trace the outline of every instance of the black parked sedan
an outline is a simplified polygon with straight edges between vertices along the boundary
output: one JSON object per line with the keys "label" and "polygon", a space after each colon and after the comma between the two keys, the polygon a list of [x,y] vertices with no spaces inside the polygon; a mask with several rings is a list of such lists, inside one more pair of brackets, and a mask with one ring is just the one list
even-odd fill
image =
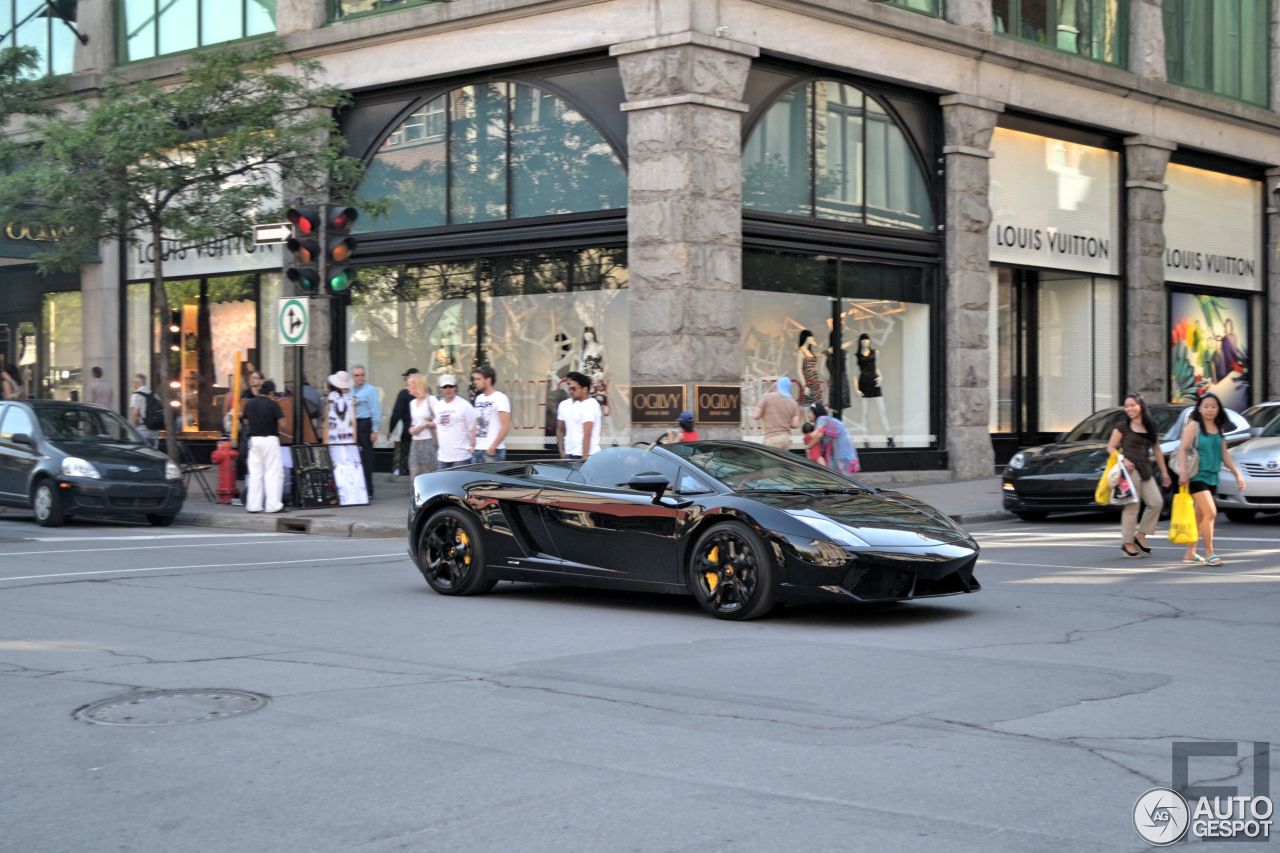
{"label": "black parked sedan", "polygon": [[95,405],[54,401],[0,402],[0,504],[33,509],[39,525],[58,526],[73,514],[100,515],[144,515],[153,525],[169,525],[182,507],[185,495],[180,468],[160,452],[147,446],[135,430],[119,414]]}
{"label": "black parked sedan", "polygon": [[[1003,507],[1026,521],[1044,520],[1051,512],[1072,512],[1104,509],[1094,501],[1094,491],[1108,460],[1107,446],[1112,433],[1125,419],[1122,407],[1103,409],[1089,416],[1070,432],[1060,436],[1057,442],[1021,450],[1010,459],[1003,476]],[[1148,407],[1159,434],[1162,451],[1168,456],[1176,447],[1187,417],[1193,409],[1190,405],[1159,404]],[[1227,409],[1232,428],[1225,437],[1230,444],[1249,436],[1249,423],[1237,413]]]}
{"label": "black parked sedan", "polygon": [[948,517],[907,495],[875,489],[786,453],[746,442],[704,441],[645,448],[606,448],[585,461],[491,462],[418,476],[409,521],[409,552],[431,588],[445,596],[486,592],[501,580],[554,583],[690,594],[714,617],[743,620],[766,614],[776,601],[880,602],[975,592],[980,588],[973,574],[979,546]]}

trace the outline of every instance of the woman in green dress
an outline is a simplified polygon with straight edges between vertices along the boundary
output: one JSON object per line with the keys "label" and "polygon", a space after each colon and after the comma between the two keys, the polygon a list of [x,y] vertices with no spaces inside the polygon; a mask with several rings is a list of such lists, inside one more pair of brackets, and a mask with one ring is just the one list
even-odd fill
{"label": "woman in green dress", "polygon": [[[1220,470],[1224,468],[1235,474],[1239,491],[1245,491],[1245,483],[1222,437],[1230,423],[1219,399],[1214,393],[1206,393],[1199,400],[1183,428],[1181,441],[1178,450],[1180,484],[1188,486],[1194,502],[1199,538],[1205,541],[1206,556],[1202,557],[1196,552],[1198,543],[1188,544],[1183,563],[1206,563],[1211,566],[1220,566],[1224,561],[1214,553],[1214,525],[1217,514],[1215,496]],[[1188,457],[1194,448],[1198,461],[1195,471],[1188,471]]]}

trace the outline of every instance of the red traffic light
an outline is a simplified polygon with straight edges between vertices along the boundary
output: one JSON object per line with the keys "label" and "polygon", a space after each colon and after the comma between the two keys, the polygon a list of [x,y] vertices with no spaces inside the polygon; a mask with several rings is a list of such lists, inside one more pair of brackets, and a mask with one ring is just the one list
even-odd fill
{"label": "red traffic light", "polygon": [[327,212],[327,224],[329,233],[339,235],[345,235],[358,219],[358,210],[352,207],[336,205],[329,205],[325,208]]}
{"label": "red traffic light", "polygon": [[295,235],[300,237],[315,235],[319,233],[320,218],[316,209],[308,207],[298,207],[287,210],[287,217],[295,230]]}

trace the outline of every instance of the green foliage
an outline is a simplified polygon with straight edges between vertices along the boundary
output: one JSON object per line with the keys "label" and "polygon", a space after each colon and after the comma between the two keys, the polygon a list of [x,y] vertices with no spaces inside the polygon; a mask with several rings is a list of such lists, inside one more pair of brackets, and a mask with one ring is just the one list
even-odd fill
{"label": "green foliage", "polygon": [[[48,99],[61,93],[62,89],[56,79],[47,77],[33,78],[40,65],[39,53],[32,47],[0,47],[0,128],[5,128],[18,121],[51,115],[52,111]],[[10,171],[25,158],[26,144],[20,139],[0,135],[0,171]]]}

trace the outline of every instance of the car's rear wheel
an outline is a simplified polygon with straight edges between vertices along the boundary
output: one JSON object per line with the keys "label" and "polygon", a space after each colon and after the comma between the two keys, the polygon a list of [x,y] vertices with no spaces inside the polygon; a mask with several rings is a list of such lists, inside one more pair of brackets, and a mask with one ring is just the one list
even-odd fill
{"label": "car's rear wheel", "polygon": [[772,609],[775,599],[772,555],[760,537],[742,522],[726,522],[712,527],[701,535],[692,550],[689,571],[689,584],[700,606],[714,617],[730,620],[748,620],[764,615]]}
{"label": "car's rear wheel", "polygon": [[1044,521],[1050,513],[1042,511],[1019,511],[1014,513],[1018,518],[1025,522],[1035,522]]}
{"label": "car's rear wheel", "polygon": [[479,525],[471,514],[455,508],[443,508],[432,514],[423,526],[418,539],[417,562],[424,577],[433,590],[443,595],[470,595],[486,592],[492,589],[496,582],[485,578],[483,547]]}
{"label": "car's rear wheel", "polygon": [[147,514],[147,521],[153,526],[166,527],[172,525],[176,516],[167,514]]}
{"label": "car's rear wheel", "polygon": [[1256,511],[1250,510],[1226,509],[1225,514],[1229,520],[1236,523],[1247,523],[1252,521],[1256,515]]}
{"label": "car's rear wheel", "polygon": [[37,523],[41,526],[50,527],[60,526],[66,520],[66,515],[61,498],[53,482],[49,480],[43,480],[34,487],[32,495],[32,506]]}

